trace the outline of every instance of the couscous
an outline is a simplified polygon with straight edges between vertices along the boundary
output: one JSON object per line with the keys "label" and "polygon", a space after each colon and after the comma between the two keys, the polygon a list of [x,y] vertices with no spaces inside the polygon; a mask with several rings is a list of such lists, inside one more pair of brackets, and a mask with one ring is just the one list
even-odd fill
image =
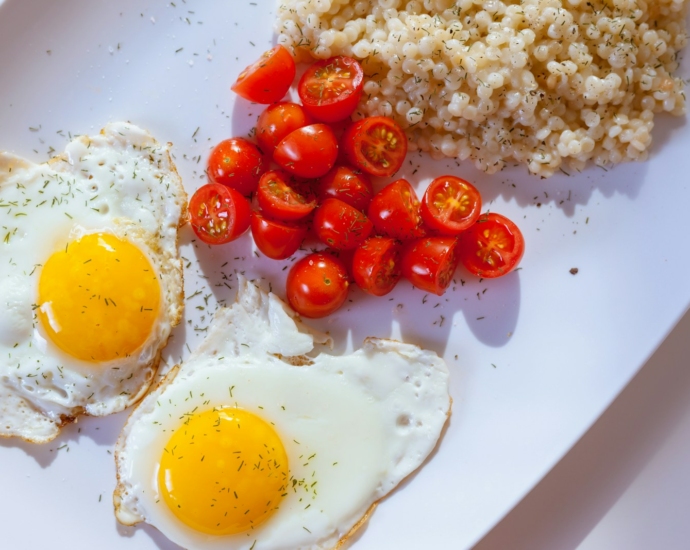
{"label": "couscous", "polygon": [[686,0],[516,0],[279,0],[277,24],[278,40],[300,60],[346,54],[361,61],[366,77],[364,93],[355,118],[376,115],[392,116],[407,132],[411,149],[429,151],[434,158],[471,159],[480,170],[493,174],[509,163],[524,163],[531,173],[548,178],[558,170],[581,171],[590,160],[603,168],[627,160],[645,160],[648,154],[655,113],[666,112],[676,116],[685,114],[684,82],[673,73],[678,68],[678,53],[686,43]]}

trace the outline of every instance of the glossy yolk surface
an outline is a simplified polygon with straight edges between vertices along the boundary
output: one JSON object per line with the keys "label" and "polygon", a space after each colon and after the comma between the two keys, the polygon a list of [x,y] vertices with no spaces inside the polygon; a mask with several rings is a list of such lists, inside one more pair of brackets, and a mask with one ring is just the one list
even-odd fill
{"label": "glossy yolk surface", "polygon": [[282,442],[272,427],[259,417],[245,410],[232,408],[210,410],[190,417],[172,436],[163,452],[158,473],[159,490],[170,509],[178,519],[193,529],[215,535],[227,535],[241,532],[261,524],[277,509],[286,491],[288,476],[288,461]]}
{"label": "glossy yolk surface", "polygon": [[79,240],[68,243],[65,248],[54,253],[43,266],[39,280],[38,315],[47,334],[58,347],[76,358],[87,361],[107,361],[128,356],[141,347],[148,338],[159,311],[161,291],[157,276],[149,260],[137,246],[109,234],[97,233],[84,236]]}

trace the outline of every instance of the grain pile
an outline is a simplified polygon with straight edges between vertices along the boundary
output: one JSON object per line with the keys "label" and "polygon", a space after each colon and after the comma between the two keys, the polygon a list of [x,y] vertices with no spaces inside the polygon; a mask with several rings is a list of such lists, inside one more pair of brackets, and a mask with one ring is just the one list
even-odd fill
{"label": "grain pile", "polygon": [[627,160],[646,160],[649,150],[655,113],[667,112],[677,116],[685,114],[684,82],[673,74],[678,66],[678,53],[686,44],[687,0],[515,0],[279,0],[276,25],[279,40],[299,61],[345,54],[361,60],[367,76],[363,98],[355,118],[381,114],[395,118],[407,131],[411,149],[429,151],[434,158],[448,157],[472,160],[479,169],[493,174],[509,163],[524,163],[532,174],[547,177],[560,169],[581,171],[590,160],[603,168]]}

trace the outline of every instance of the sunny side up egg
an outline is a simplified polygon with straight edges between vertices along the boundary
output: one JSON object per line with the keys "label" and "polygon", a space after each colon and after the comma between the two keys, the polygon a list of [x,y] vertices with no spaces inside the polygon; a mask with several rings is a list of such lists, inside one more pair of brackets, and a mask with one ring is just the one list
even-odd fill
{"label": "sunny side up egg", "polygon": [[68,143],[65,153],[39,165],[8,153],[0,153],[0,358],[0,437],[16,436],[37,443],[53,440],[62,426],[83,413],[99,416],[117,412],[139,399],[149,387],[172,327],[180,321],[183,305],[182,267],[177,248],[177,232],[186,215],[186,195],[166,145],[159,144],[149,133],[129,123],[110,123],[96,137],[81,136]]}
{"label": "sunny side up egg", "polygon": [[132,413],[121,434],[116,449],[118,484],[113,497],[117,519],[126,526],[146,521],[183,548],[218,550],[309,550],[338,548],[367,518],[377,502],[424,462],[436,445],[450,411],[448,367],[435,353],[392,340],[367,339],[363,347],[350,355],[336,356],[314,350],[315,344],[330,343],[329,338],[306,329],[283,302],[239,277],[238,301],[231,307],[219,310],[202,345],[181,366],[175,367]]}

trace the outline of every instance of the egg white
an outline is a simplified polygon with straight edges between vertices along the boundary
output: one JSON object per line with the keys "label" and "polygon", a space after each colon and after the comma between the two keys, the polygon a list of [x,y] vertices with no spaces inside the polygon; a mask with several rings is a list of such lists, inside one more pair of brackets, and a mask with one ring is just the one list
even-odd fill
{"label": "egg white", "polygon": [[[394,341],[368,338],[361,349],[344,357],[314,352],[314,343],[327,343],[328,337],[309,331],[275,295],[264,293],[239,276],[238,302],[217,312],[206,339],[185,363],[171,371],[164,381],[142,401],[132,413],[118,441],[116,452],[118,483],[114,496],[117,519],[128,526],[143,521],[157,527],[166,537],[187,549],[265,550],[327,549],[337,547],[366,517],[375,504],[424,462],[438,441],[450,410],[447,366],[435,353]],[[287,452],[291,478],[297,479],[273,516],[251,531],[229,536],[212,536],[195,531],[177,520],[159,494],[157,483],[158,464],[171,435],[191,413],[225,406],[235,406],[252,412],[273,424]]]}
{"label": "egg white", "polygon": [[[80,414],[105,415],[119,411],[140,398],[149,386],[171,329],[181,318],[183,303],[182,267],[177,248],[177,230],[186,213],[186,196],[169,152],[169,145],[161,145],[147,132],[129,123],[113,123],[106,126],[98,136],[80,136],[68,144],[64,153],[45,164],[36,164],[9,153],[0,153],[0,358],[0,437],[17,436],[36,443],[51,441],[59,433],[60,427]],[[150,260],[159,278],[162,293],[160,310],[154,327],[140,351],[127,358],[96,364],[75,359],[58,348],[45,334],[35,314],[40,270],[51,254],[82,235],[96,232],[109,233],[137,245]]]}

